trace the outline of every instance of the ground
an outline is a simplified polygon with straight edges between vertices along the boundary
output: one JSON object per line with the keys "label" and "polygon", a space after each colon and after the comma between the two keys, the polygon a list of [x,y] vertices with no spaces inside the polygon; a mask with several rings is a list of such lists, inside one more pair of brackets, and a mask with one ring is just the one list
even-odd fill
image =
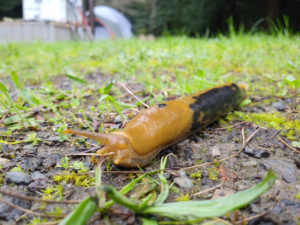
{"label": "ground", "polygon": [[[99,131],[108,133],[113,130],[122,128],[129,120],[143,110],[143,106],[116,81],[121,82],[139,98],[149,105],[173,99],[226,82],[236,82],[247,86],[248,98],[243,104],[228,115],[219,119],[204,130],[161,152],[143,171],[160,169],[161,157],[174,153],[168,157],[166,168],[174,168],[163,174],[170,186],[175,181],[165,202],[184,201],[190,195],[216,186],[223,183],[221,187],[196,196],[190,196],[191,200],[205,200],[235,193],[249,188],[259,183],[266,175],[268,170],[273,169],[277,177],[274,185],[263,195],[240,210],[220,217],[231,223],[266,212],[273,207],[273,211],[250,220],[249,224],[298,224],[300,213],[299,207],[300,177],[299,137],[300,133],[299,104],[299,96],[297,90],[300,85],[299,75],[300,65],[300,44],[298,36],[290,36],[286,33],[279,33],[273,36],[258,34],[231,34],[230,38],[222,36],[213,39],[180,37],[165,37],[152,41],[134,39],[88,43],[71,42],[63,43],[8,44],[0,45],[1,106],[0,133],[1,137],[0,168],[0,186],[2,191],[45,199],[55,199],[72,201],[95,195],[95,171],[98,158],[92,155],[80,156],[71,155],[82,151],[99,149],[99,143],[77,136],[67,136],[61,133],[67,126],[78,129]],[[24,200],[10,195],[1,198],[36,213],[60,216],[66,214],[74,208],[74,204],[55,204]],[[95,214],[88,224],[141,224],[141,216],[115,204],[108,213],[100,217]],[[102,164],[102,183],[111,185],[118,190],[138,176],[135,172],[127,173],[133,169],[116,166],[107,161]],[[45,218],[20,211],[1,202],[0,207],[0,224],[13,224],[15,220],[19,224],[33,224],[42,223]],[[144,179],[127,197],[139,198],[150,193],[160,193],[159,176],[153,175]],[[172,223],[167,219],[156,215],[155,219],[163,224]],[[243,145],[243,139],[249,138],[256,130],[257,132],[240,152]],[[215,162],[192,169],[183,168],[210,162]],[[235,156],[218,163],[217,161],[235,155]],[[122,119],[118,114],[124,115],[126,119]],[[53,221],[53,217],[46,220]],[[8,89],[9,95],[4,92]]]}

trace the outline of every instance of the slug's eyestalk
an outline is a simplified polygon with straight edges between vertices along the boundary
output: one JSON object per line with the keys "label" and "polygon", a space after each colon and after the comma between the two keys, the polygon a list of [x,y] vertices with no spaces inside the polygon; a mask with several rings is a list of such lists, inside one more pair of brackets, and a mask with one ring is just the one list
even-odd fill
{"label": "slug's eyestalk", "polygon": [[97,151],[97,153],[101,155],[104,154],[114,152],[115,154],[111,156],[113,160],[114,164],[126,165],[131,163],[131,157],[133,149],[129,139],[125,136],[117,134],[109,134],[97,133],[85,131],[82,131],[66,129],[63,132],[63,134],[74,134],[79,135],[93,139],[101,143],[101,144],[105,144],[105,147],[104,147]]}

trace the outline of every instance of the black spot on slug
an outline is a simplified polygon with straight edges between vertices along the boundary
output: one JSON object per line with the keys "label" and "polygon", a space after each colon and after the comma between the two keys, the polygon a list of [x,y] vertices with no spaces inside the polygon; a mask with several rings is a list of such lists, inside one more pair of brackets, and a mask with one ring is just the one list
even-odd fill
{"label": "black spot on slug", "polygon": [[[229,112],[233,108],[237,106],[241,100],[244,94],[242,90],[235,84],[231,84],[230,86],[224,86],[216,88],[213,88],[204,93],[203,93],[198,96],[194,96],[195,101],[191,104],[189,104],[189,108],[194,111],[193,116],[191,131],[195,130],[200,129],[216,120],[221,114],[225,114]],[[200,122],[199,120],[202,113],[203,116]]]}
{"label": "black spot on slug", "polygon": [[163,108],[167,105],[165,104],[157,104],[156,106],[160,108]]}

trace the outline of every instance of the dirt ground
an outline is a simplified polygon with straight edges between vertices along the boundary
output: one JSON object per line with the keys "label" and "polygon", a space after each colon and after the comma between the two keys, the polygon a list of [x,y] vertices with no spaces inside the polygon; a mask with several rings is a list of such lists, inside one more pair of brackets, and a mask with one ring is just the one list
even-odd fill
{"label": "dirt ground", "polygon": [[[300,223],[300,202],[295,197],[300,191],[300,158],[298,153],[294,152],[277,138],[279,131],[274,129],[268,129],[261,127],[259,131],[247,144],[245,149],[234,157],[224,161],[217,165],[212,164],[194,169],[183,170],[187,177],[179,169],[217,160],[234,155],[241,149],[243,142],[242,129],[244,129],[246,138],[256,131],[259,127],[252,123],[243,123],[230,129],[219,129],[223,126],[217,121],[204,130],[169,148],[162,151],[151,164],[145,167],[145,172],[160,168],[160,158],[170,153],[174,154],[168,158],[167,167],[173,168],[172,172],[164,173],[170,185],[175,180],[174,187],[167,198],[167,202],[172,202],[182,194],[190,194],[206,190],[222,183],[224,184],[217,189],[192,197],[192,200],[203,200],[228,195],[249,188],[262,181],[269,169],[273,169],[278,177],[274,186],[258,199],[242,209],[223,218],[233,222],[264,213],[273,207],[272,211],[257,218],[250,220],[247,224],[256,225],[287,224],[292,225]],[[52,180],[54,175],[65,170],[61,167],[56,167],[67,154],[70,159],[69,165],[76,161],[83,162],[85,167],[89,168],[89,172],[93,172],[95,168],[90,156],[71,156],[70,154],[78,153],[90,149],[83,146],[79,147],[67,141],[60,142],[57,133],[46,123],[40,123],[37,138],[44,140],[35,145],[31,143],[7,144],[1,143],[1,149],[0,158],[7,159],[2,168],[3,182],[0,189],[13,193],[42,198],[44,189],[50,186],[54,186],[58,183]],[[34,216],[20,211],[0,202],[0,224],[23,224],[27,224]],[[92,195],[95,191],[95,187],[90,184],[86,187],[78,186],[71,182],[63,184],[63,200],[80,200],[87,196]],[[109,215],[110,224],[141,224],[141,219],[139,215],[135,215],[123,207],[115,206]],[[136,175],[119,173],[104,173],[101,181],[119,188],[127,184]],[[271,104],[282,100],[274,99],[268,105],[259,100],[254,107],[246,106],[238,110],[248,112],[262,112],[277,111],[284,115],[286,111],[279,111]],[[5,196],[4,199],[24,208],[27,208],[34,212],[40,212],[43,203],[24,200],[13,197]],[[119,128],[121,123],[115,120],[116,114],[103,118],[106,126],[112,129]],[[127,171],[132,169],[111,165],[103,164],[102,171]],[[71,88],[71,83],[62,78],[58,81],[56,77],[56,85],[66,90]],[[136,93],[143,89],[143,85],[127,83],[127,87]],[[15,143],[24,140],[26,133],[12,135]],[[64,215],[75,205],[65,204],[60,205]],[[18,164],[26,173],[17,174],[10,171]],[[89,224],[104,224],[103,219],[94,216]],[[56,204],[46,204],[43,209],[48,212],[55,209]],[[294,99],[281,101],[288,106],[294,104]],[[212,178],[212,168],[217,168],[216,179]],[[100,83],[94,76],[90,75],[87,79]],[[241,122],[233,120],[227,124],[232,126]],[[127,95],[121,100],[125,101],[134,97]],[[279,136],[282,140],[290,144],[289,139]],[[97,145],[96,141],[91,141],[95,150]],[[44,117],[43,112],[36,112],[40,117]],[[88,115],[88,120],[93,122],[92,115]],[[5,131],[6,127],[0,127],[1,131]],[[13,141],[10,136],[7,141]],[[152,177],[157,179],[157,174]],[[92,98],[88,94],[86,98]],[[156,218],[164,221],[164,218]],[[93,126],[100,126],[94,123]]]}

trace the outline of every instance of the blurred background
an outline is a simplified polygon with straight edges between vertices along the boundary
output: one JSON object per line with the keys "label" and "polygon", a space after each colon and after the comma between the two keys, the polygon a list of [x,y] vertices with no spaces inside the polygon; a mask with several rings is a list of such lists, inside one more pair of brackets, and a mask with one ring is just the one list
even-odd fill
{"label": "blurred background", "polygon": [[[68,40],[72,38],[93,40],[117,37],[129,38],[133,35],[150,35],[159,36],[167,33],[172,35],[183,34],[193,37],[198,36],[212,37],[228,31],[228,24],[231,24],[232,28],[241,32],[251,32],[259,30],[272,33],[272,27],[287,27],[296,34],[300,29],[300,0],[254,0],[250,1],[244,0],[150,0],[39,0],[0,0],[0,41],[11,40],[22,40],[27,41],[38,39],[47,41]],[[41,33],[53,34],[45,38]],[[47,24],[46,28],[41,23]],[[51,21],[55,23],[50,26]]]}

